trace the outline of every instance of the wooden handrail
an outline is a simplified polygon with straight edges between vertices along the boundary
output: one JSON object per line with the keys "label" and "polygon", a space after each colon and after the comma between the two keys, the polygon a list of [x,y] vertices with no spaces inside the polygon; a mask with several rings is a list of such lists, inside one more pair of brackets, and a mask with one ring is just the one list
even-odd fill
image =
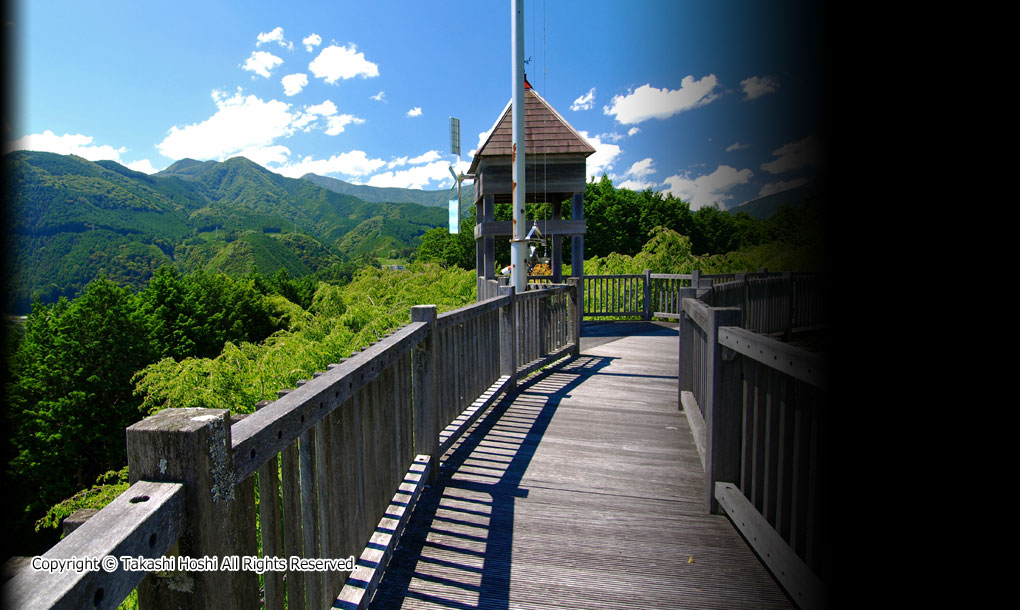
{"label": "wooden handrail", "polygon": [[[128,452],[132,487],[43,556],[61,558],[71,549],[81,558],[108,554],[159,557],[171,550],[181,557],[251,557],[257,555],[256,512],[262,524],[263,559],[367,557],[378,562],[377,553],[361,553],[412,471],[434,478],[442,451],[500,396],[515,389],[517,379],[538,367],[578,352],[580,324],[578,281],[515,295],[511,291],[437,316],[434,305],[413,308],[411,323],[267,403],[260,403],[254,414],[232,417],[223,409],[165,409],[127,428]],[[218,571],[176,571],[156,576],[138,572],[87,572],[79,576],[22,570],[5,587],[5,595],[17,608],[116,607],[135,586],[146,607],[221,607],[225,602],[259,605],[258,573],[228,566]],[[264,572],[262,596],[267,608],[329,607],[344,587],[347,573],[300,570],[289,566]]]}
{"label": "wooden handrail", "polygon": [[[685,289],[679,330],[680,338],[678,400],[689,421],[706,472],[706,511],[726,513],[801,608],[824,607],[826,599],[826,521],[828,514],[824,490],[829,413],[827,408],[828,368],[825,357],[740,326],[748,320],[738,307],[712,307],[696,297],[697,289]],[[791,299],[795,284],[788,276],[770,284],[790,291],[784,296]]]}
{"label": "wooden handrail", "polygon": [[5,607],[30,609],[35,608],[71,609],[88,608],[116,608],[146,575],[146,571],[129,571],[121,557],[155,559],[168,552],[180,536],[184,519],[184,489],[182,484],[139,481],[41,556],[32,559],[31,565],[20,570],[4,587]]}

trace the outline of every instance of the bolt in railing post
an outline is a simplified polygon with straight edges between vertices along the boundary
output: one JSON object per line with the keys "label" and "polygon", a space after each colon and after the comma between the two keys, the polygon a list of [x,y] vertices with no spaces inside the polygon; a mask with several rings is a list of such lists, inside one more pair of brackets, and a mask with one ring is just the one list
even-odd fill
{"label": "bolt in railing post", "polygon": [[[237,484],[233,467],[229,411],[220,409],[173,408],[160,411],[126,429],[130,484],[140,480],[183,483],[185,488],[185,522],[177,547],[180,556],[198,560],[207,558],[220,563],[224,558],[256,555],[254,484],[252,476]],[[211,570],[178,571],[165,575],[148,574],[138,586],[139,604],[141,608],[202,608],[257,607],[259,603],[259,585],[257,572],[241,570],[221,570],[219,563]]]}

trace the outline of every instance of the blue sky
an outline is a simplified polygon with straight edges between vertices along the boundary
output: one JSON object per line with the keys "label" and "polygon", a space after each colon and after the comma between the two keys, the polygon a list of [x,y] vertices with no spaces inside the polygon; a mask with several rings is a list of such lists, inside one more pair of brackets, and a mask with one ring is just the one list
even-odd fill
{"label": "blue sky", "polygon": [[[110,0],[17,2],[11,17],[14,122],[4,132],[5,150],[26,149],[73,153],[92,160],[112,159],[139,171],[155,172],[182,158],[223,160],[240,154],[282,175],[297,177],[309,172],[363,184],[433,189],[451,187],[449,116],[461,119],[462,170],[511,97],[510,1],[403,0],[306,2],[179,1],[168,3]],[[673,192],[697,208],[715,203],[727,207],[805,182],[822,169],[823,109],[815,94],[824,86],[820,59],[825,47],[818,2],[524,0],[526,72],[533,87],[598,150],[588,161],[589,175],[608,174],[617,186]]]}

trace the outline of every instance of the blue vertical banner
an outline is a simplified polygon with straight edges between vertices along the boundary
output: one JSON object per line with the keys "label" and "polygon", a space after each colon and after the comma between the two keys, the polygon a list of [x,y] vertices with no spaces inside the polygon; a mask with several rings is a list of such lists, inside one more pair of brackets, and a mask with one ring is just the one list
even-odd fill
{"label": "blue vertical banner", "polygon": [[449,200],[449,233],[454,234],[459,233],[459,200]]}

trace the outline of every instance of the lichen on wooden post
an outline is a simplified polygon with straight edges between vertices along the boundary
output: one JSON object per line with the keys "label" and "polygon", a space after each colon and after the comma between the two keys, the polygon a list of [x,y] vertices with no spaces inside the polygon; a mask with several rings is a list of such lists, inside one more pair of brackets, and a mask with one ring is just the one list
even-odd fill
{"label": "lichen on wooden post", "polygon": [[[131,484],[140,480],[183,483],[185,488],[185,522],[177,547],[179,556],[199,560],[210,558],[219,564],[224,558],[256,555],[253,481],[251,477],[240,482],[234,481],[229,412],[221,409],[177,408],[161,411],[127,428],[127,452]],[[196,570],[146,576],[138,587],[140,605],[147,608],[205,607],[257,607],[259,603],[258,573],[244,570]]]}

